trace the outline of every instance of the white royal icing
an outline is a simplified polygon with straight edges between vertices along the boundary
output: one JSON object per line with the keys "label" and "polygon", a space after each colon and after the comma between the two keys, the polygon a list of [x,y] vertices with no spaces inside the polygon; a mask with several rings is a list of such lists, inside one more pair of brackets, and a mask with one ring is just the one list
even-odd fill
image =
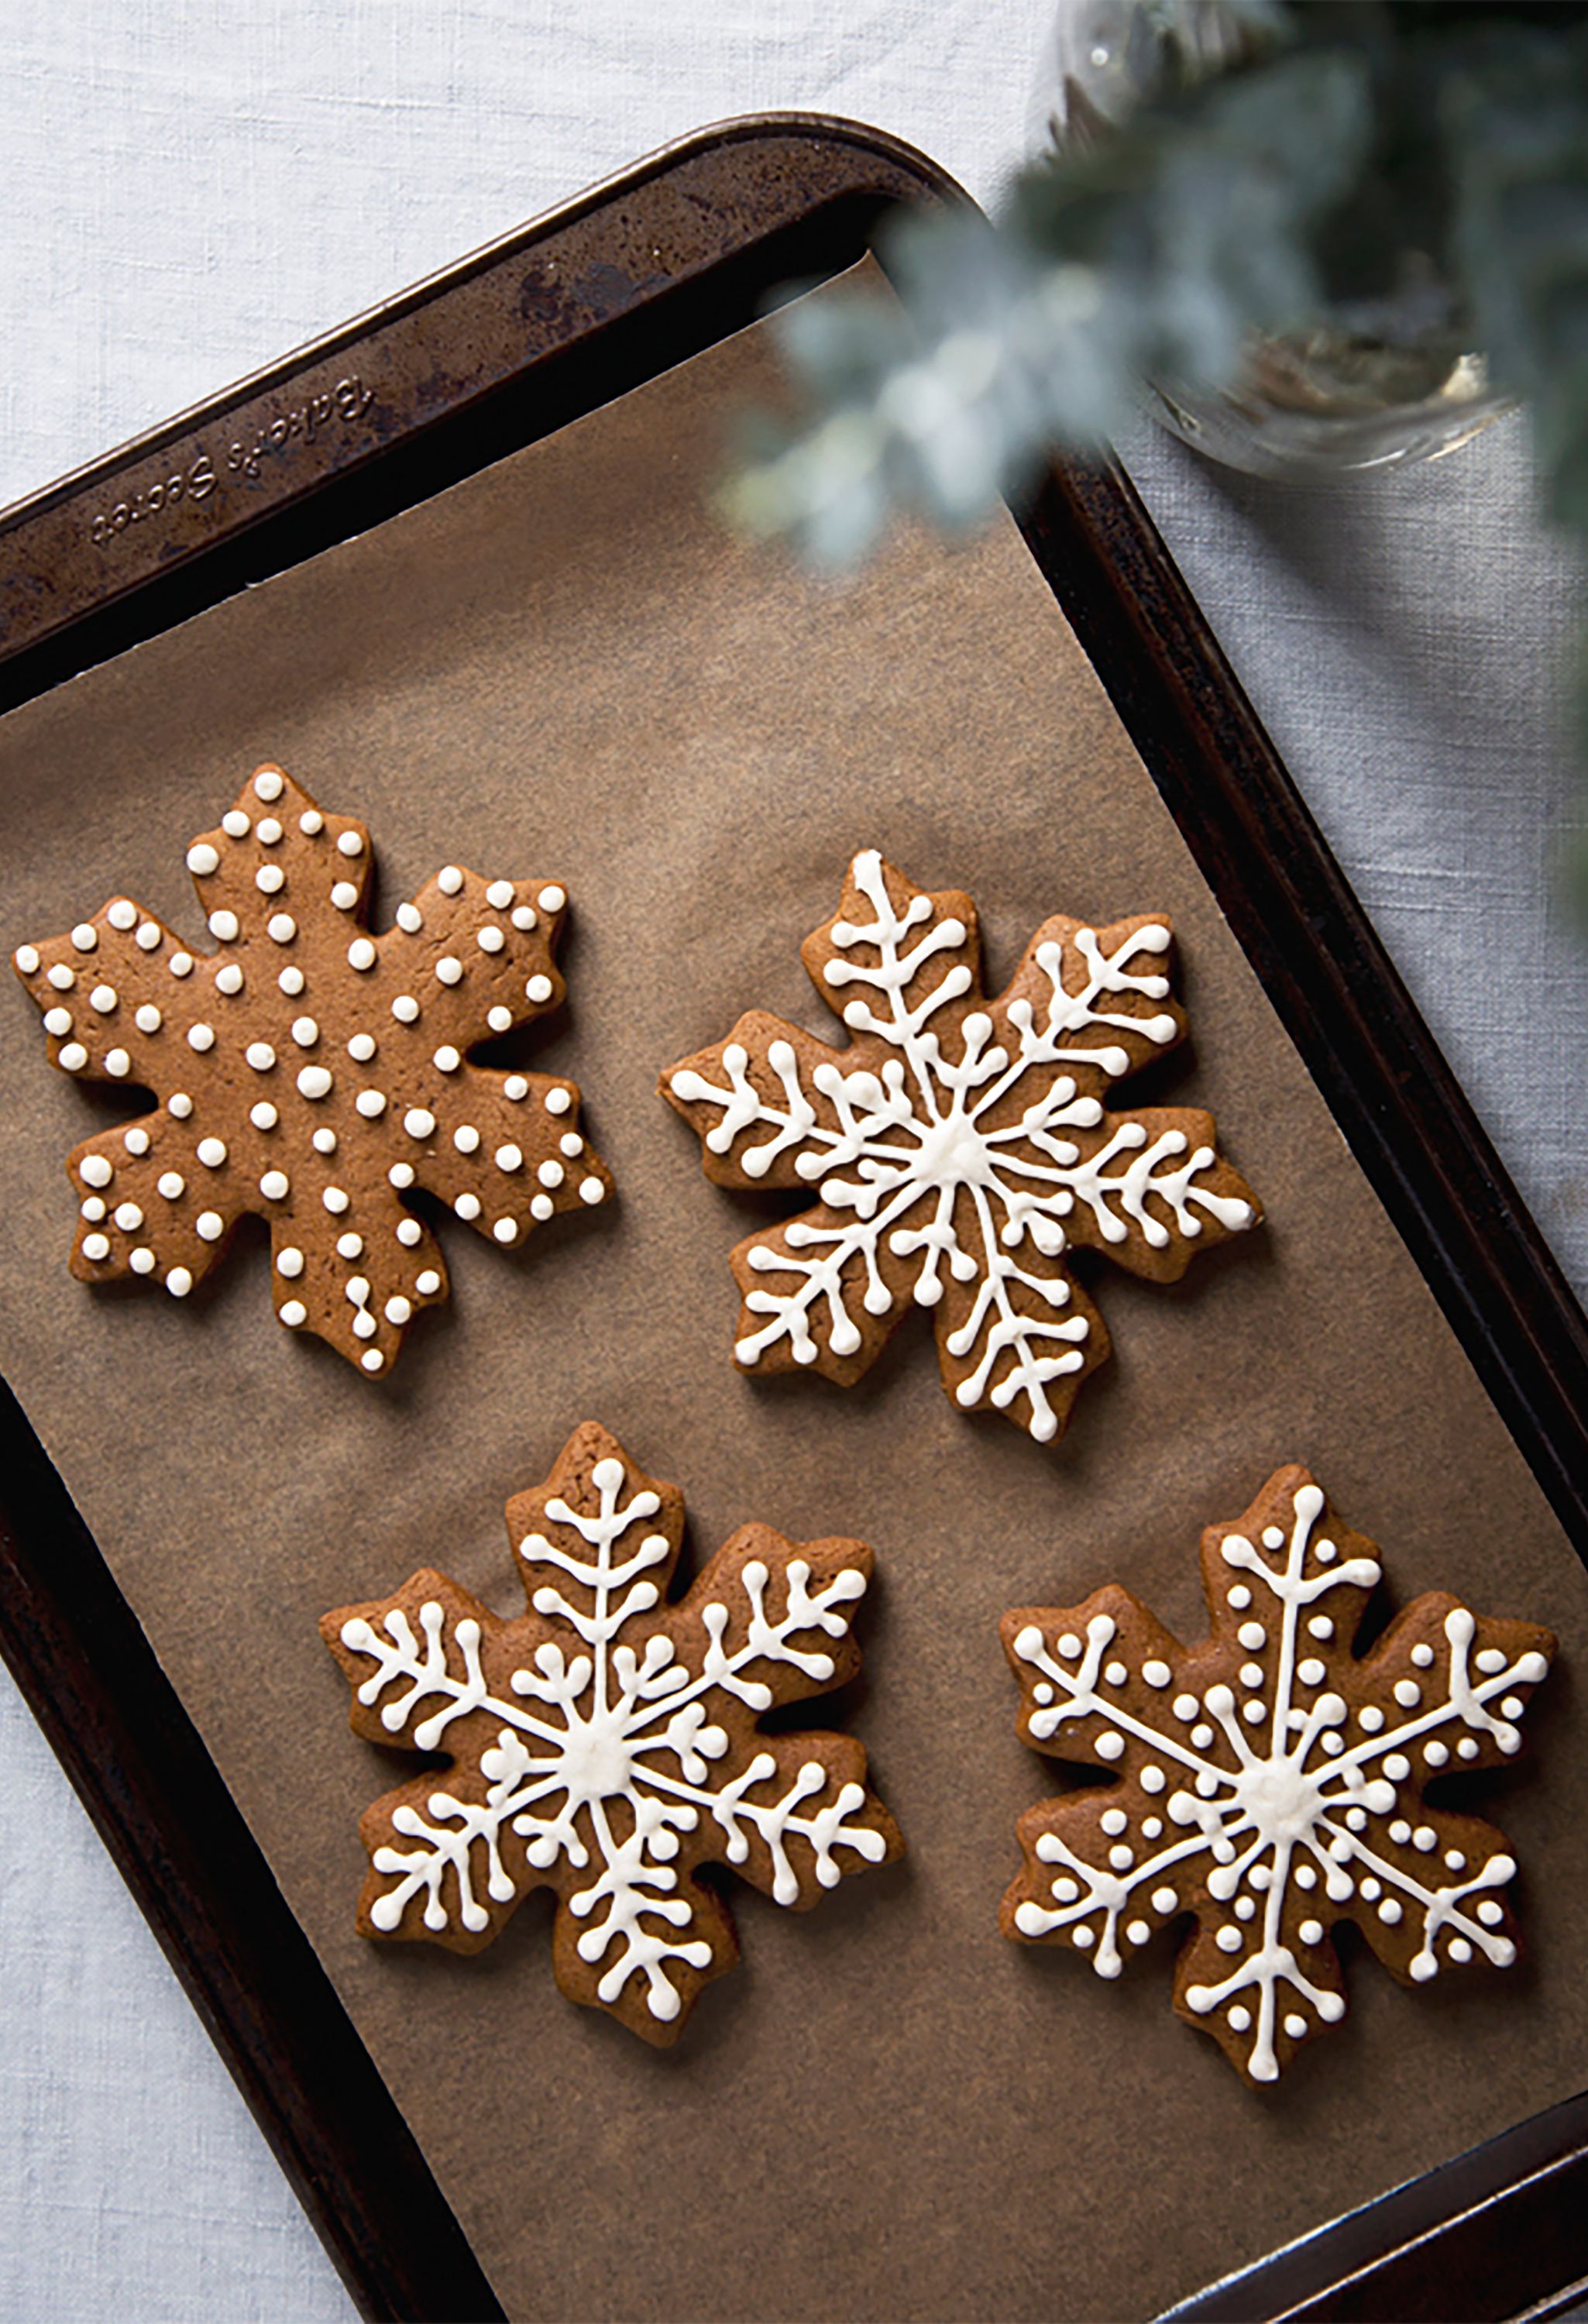
{"label": "white royal icing", "polygon": [[[1356,1713],[1299,1646],[1300,1623],[1334,1591],[1372,1589],[1381,1571],[1371,1558],[1340,1559],[1334,1544],[1314,1536],[1325,1497],[1312,1482],[1296,1490],[1288,1532],[1270,1526],[1260,1547],[1233,1531],[1219,1553],[1229,1574],[1251,1577],[1228,1589],[1229,1602],[1259,1607],[1263,1645],[1278,1634],[1270,1680],[1259,1665],[1196,1695],[1163,1696],[1159,1720],[1139,1720],[1116,1697],[1130,1676],[1108,1614],[1052,1641],[1033,1623],[1015,1637],[1014,1654],[1035,1673],[1029,1731],[1039,1742],[1094,1714],[1109,1723],[1094,1747],[1106,1760],[1123,1757],[1129,1738],[1149,1755],[1140,1778],[1151,1812],[1125,1840],[1131,1819],[1116,1811],[1119,1840],[1106,1867],[1091,1864],[1052,1832],[1038,1839],[1037,1856],[1053,1869],[1050,1904],[1021,1901],[1014,1916],[1020,1933],[1035,1940],[1064,1931],[1104,1978],[1119,1975],[1124,1955],[1182,1907],[1182,1885],[1189,1874],[1222,1911],[1214,1942],[1230,1957],[1227,1975],[1187,1988],[1186,2002],[1198,2015],[1219,2012],[1248,2043],[1247,2071],[1260,2082],[1278,2078],[1277,2029],[1297,2039],[1344,2015],[1344,1997],[1298,1961],[1281,1928],[1292,1890],[1339,1909],[1359,1897],[1390,1927],[1408,1919],[1420,1936],[1409,1974],[1421,1982],[1479,1952],[1498,1967],[1514,1960],[1515,1945],[1489,1924],[1503,1916],[1487,1892],[1505,1886],[1517,1868],[1502,1852],[1475,1868],[1447,1858],[1454,1880],[1437,1878],[1436,1831],[1418,1805],[1416,1784],[1446,1763],[1446,1738],[1462,1735],[1473,1757],[1483,1734],[1508,1756],[1519,1748],[1518,1684],[1535,1684],[1546,1674],[1542,1655],[1472,1658],[1474,1616],[1458,1606],[1445,1617],[1443,1655],[1417,1660],[1430,1676],[1391,1720],[1369,1704]],[[1428,1858],[1426,1879],[1408,1868],[1397,1851],[1408,1842]],[[1320,1944],[1326,1928],[1322,1916],[1301,1923],[1303,1942]],[[1140,1676],[1168,1689],[1168,1665],[1143,1664]]]}

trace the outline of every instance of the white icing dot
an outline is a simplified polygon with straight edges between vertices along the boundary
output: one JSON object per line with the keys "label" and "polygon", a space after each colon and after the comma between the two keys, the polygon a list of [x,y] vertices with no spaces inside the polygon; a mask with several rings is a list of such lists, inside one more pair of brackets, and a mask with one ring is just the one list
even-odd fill
{"label": "white icing dot", "polygon": [[384,1112],[388,1102],[384,1093],[373,1088],[360,1091],[355,1098],[355,1110],[366,1120],[376,1120]]}
{"label": "white icing dot", "polygon": [[374,966],[377,955],[374,945],[367,936],[360,936],[350,945],[347,954],[348,963],[356,972],[366,972]]}
{"label": "white icing dot", "polygon": [[1303,1683],[1312,1686],[1321,1685],[1326,1675],[1326,1665],[1315,1656],[1302,1660],[1297,1666],[1297,1675]]}
{"label": "white icing dot", "polygon": [[1159,1794],[1166,1788],[1167,1779],[1164,1770],[1157,1765],[1149,1764],[1142,1769],[1140,1779],[1142,1788],[1150,1794]]}
{"label": "white icing dot", "polygon": [[162,932],[158,925],[152,921],[144,921],[137,929],[134,940],[138,948],[145,952],[151,952],[159,948],[162,940]]}
{"label": "white icing dot", "polygon": [[1419,1643],[1411,1649],[1410,1660],[1415,1667],[1426,1669],[1432,1666],[1436,1658],[1433,1647],[1426,1643]]}
{"label": "white icing dot", "polygon": [[362,1368],[371,1374],[378,1373],[383,1367],[385,1359],[382,1351],[376,1348],[371,1348],[365,1351],[360,1360]]}
{"label": "white icing dot", "polygon": [[251,827],[249,816],[240,809],[234,808],[224,815],[221,820],[221,829],[231,838],[240,840],[248,836]]}
{"label": "white icing dot", "polygon": [[1299,2041],[1306,2035],[1308,2029],[1307,2020],[1297,2013],[1289,2013],[1283,2019],[1283,2029],[1287,2035]]}
{"label": "white icing dot", "polygon": [[1226,1924],[1218,1930],[1215,1936],[1215,1942],[1220,1949],[1227,1952],[1234,1952],[1241,1949],[1242,1939],[1240,1928]]}
{"label": "white icing dot", "polygon": [[1128,1829],[1129,1818],[1122,1811],[1115,1809],[1103,1812],[1100,1819],[1100,1829],[1108,1837],[1114,1838],[1123,1834]]}
{"label": "white icing dot", "polygon": [[240,924],[236,915],[229,909],[217,909],[209,915],[208,924],[210,933],[221,943],[235,942],[240,931]]}
{"label": "white icing dot", "polygon": [[56,1007],[46,1011],[42,1019],[44,1028],[49,1035],[59,1038],[70,1031],[73,1020],[71,1012],[64,1007]]}
{"label": "white icing dot", "polygon": [[277,894],[285,884],[285,874],[279,863],[268,862],[258,869],[254,876],[254,884],[260,892],[266,895]]}
{"label": "white icing dot", "polygon": [[128,1263],[133,1271],[142,1276],[151,1274],[154,1269],[156,1262],[154,1252],[147,1247],[142,1246],[134,1249],[129,1255]]}
{"label": "white icing dot", "polygon": [[420,1013],[420,1008],[417,1000],[411,995],[400,994],[393,999],[391,1004],[391,1014],[402,1023],[410,1024],[417,1020]]}
{"label": "white icing dot", "polygon": [[482,1207],[478,1197],[471,1192],[466,1190],[458,1195],[454,1206],[456,1214],[466,1222],[474,1222],[480,1215]]}
{"label": "white icing dot", "polygon": [[564,1115],[570,1111],[574,1101],[573,1092],[567,1087],[556,1086],[549,1091],[545,1099],[545,1111],[555,1115]]}
{"label": "white icing dot", "polygon": [[1384,1713],[1375,1706],[1368,1705],[1360,1710],[1358,1715],[1360,1724],[1366,1732],[1378,1733],[1385,1724]]}
{"label": "white icing dot", "polygon": [[1417,1683],[1408,1678],[1396,1683],[1393,1691],[1395,1702],[1404,1709],[1414,1708],[1421,1702],[1422,1690]]}
{"label": "white icing dot", "polygon": [[290,1182],[286,1174],[279,1170],[270,1170],[263,1174],[259,1182],[260,1192],[266,1199],[276,1201],[284,1200],[290,1190]]}
{"label": "white icing dot", "polygon": [[106,1235],[101,1232],[91,1232],[83,1237],[81,1247],[83,1256],[91,1261],[100,1261],[108,1257],[111,1246]]}
{"label": "white icing dot", "polygon": [[322,1155],[329,1155],[335,1152],[337,1147],[337,1132],[328,1127],[320,1127],[313,1132],[311,1140],[314,1149]]}
{"label": "white icing dot", "polygon": [[543,1221],[554,1215],[555,1204],[551,1197],[543,1193],[533,1195],[530,1206],[531,1217],[538,1221]]}
{"label": "white icing dot", "polygon": [[1251,1661],[1241,1665],[1239,1675],[1242,1684],[1249,1689],[1261,1688],[1264,1683],[1264,1673],[1261,1665]]}
{"label": "white icing dot", "polygon": [[459,892],[464,884],[464,874],[457,866],[449,865],[443,868],[438,875],[437,884],[445,895],[453,896]]}
{"label": "white icing dot", "polygon": [[478,1150],[481,1141],[480,1131],[471,1124],[459,1125],[453,1134],[453,1143],[457,1151],[466,1156]]}
{"label": "white icing dot", "polygon": [[521,1148],[515,1144],[505,1143],[496,1148],[494,1157],[495,1167],[506,1173],[513,1172],[522,1167],[523,1158]]}
{"label": "white icing dot", "polygon": [[106,908],[106,917],[109,926],[122,933],[130,932],[136,924],[137,917],[136,908],[129,899],[116,899]]}
{"label": "white icing dot", "polygon": [[353,1329],[355,1335],[361,1339],[368,1339],[374,1337],[379,1328],[376,1319],[365,1310],[361,1309],[353,1318]]}
{"label": "white icing dot", "polygon": [[284,779],[279,770],[267,765],[257,771],[253,787],[257,797],[267,804],[272,803],[281,798],[284,788]]}
{"label": "white icing dot", "polygon": [[297,1076],[296,1085],[300,1094],[311,1102],[321,1100],[328,1094],[333,1085],[333,1076],[328,1069],[319,1065],[309,1065],[300,1069]]}
{"label": "white icing dot", "polygon": [[349,1206],[350,1199],[345,1189],[333,1185],[326,1188],[322,1194],[322,1202],[326,1211],[337,1216],[346,1213]]}
{"label": "white icing dot", "polygon": [[170,1270],[165,1277],[165,1286],[172,1296],[180,1298],[185,1296],[191,1290],[193,1278],[189,1270],[181,1267],[176,1267]]}
{"label": "white icing dot", "polygon": [[142,1157],[149,1153],[151,1142],[149,1132],[140,1125],[134,1124],[124,1132],[124,1144],[127,1152],[137,1157]]}
{"label": "white icing dot", "polygon": [[114,1174],[113,1166],[105,1156],[92,1153],[85,1157],[79,1167],[79,1174],[84,1183],[92,1187],[102,1188],[109,1184]]}
{"label": "white icing dot", "polygon": [[256,835],[261,844],[268,846],[277,844],[283,835],[282,825],[276,817],[264,817],[257,824]]}
{"label": "white icing dot", "polygon": [[442,1073],[450,1074],[458,1070],[462,1062],[460,1052],[452,1045],[444,1045],[434,1052],[433,1063]]}
{"label": "white icing dot", "polygon": [[504,1216],[496,1221],[493,1229],[494,1237],[500,1244],[510,1245],[517,1240],[519,1232],[517,1222],[510,1217]]}
{"label": "white icing dot", "polygon": [[490,883],[485,890],[485,900],[494,909],[505,910],[513,901],[515,891],[512,882],[502,879]]}
{"label": "white icing dot", "polygon": [[181,1176],[173,1170],[162,1173],[157,1182],[157,1190],[163,1198],[171,1201],[178,1200],[184,1191],[185,1182]]}
{"label": "white icing dot", "polygon": [[584,1151],[584,1140],[579,1135],[571,1132],[563,1136],[559,1141],[559,1150],[563,1156],[570,1159],[577,1157]]}
{"label": "white icing dot", "polygon": [[207,1241],[217,1241],[225,1231],[225,1222],[222,1215],[211,1210],[207,1210],[198,1215],[195,1222],[196,1231],[199,1238]]}
{"label": "white icing dot", "polygon": [[419,1221],[405,1217],[398,1224],[395,1230],[396,1240],[406,1248],[413,1248],[422,1240],[422,1228]]}
{"label": "white icing dot", "polygon": [[536,914],[529,905],[515,907],[511,915],[512,926],[522,932],[528,932],[537,925]]}
{"label": "white icing dot", "polygon": [[115,989],[108,984],[102,983],[96,986],[90,993],[90,1005],[97,1011],[102,1014],[108,1013],[116,1007],[118,998]]}
{"label": "white icing dot", "polygon": [[1240,1627],[1237,1633],[1239,1643],[1247,1650],[1257,1650],[1266,1644],[1266,1634],[1260,1624],[1254,1622],[1246,1622]]}
{"label": "white icing dot", "polygon": [[267,923],[267,934],[277,944],[283,945],[292,940],[296,934],[296,924],[291,916],[284,912],[272,914]]}
{"label": "white icing dot", "polygon": [[1334,1637],[1334,1625],[1331,1618],[1325,1616],[1315,1616],[1309,1619],[1306,1626],[1310,1636],[1320,1641],[1326,1641]]}
{"label": "white icing dot", "polygon": [[487,1027],[494,1032],[502,1033],[510,1030],[513,1021],[512,1010],[500,1003],[491,1007],[486,1013]]}
{"label": "white icing dot", "polygon": [[1470,1761],[1479,1757],[1480,1747],[1475,1738],[1468,1736],[1462,1738],[1457,1746],[1457,1754],[1460,1758]]}
{"label": "white icing dot", "polygon": [[311,1047],[319,1040],[319,1031],[318,1022],[312,1017],[302,1015],[294,1019],[291,1028],[291,1037],[295,1044],[302,1047]]}
{"label": "white icing dot", "polygon": [[365,843],[364,835],[358,830],[351,827],[343,830],[337,837],[336,844],[338,852],[346,858],[355,858],[363,853]]}
{"label": "white icing dot", "polygon": [[1464,1965],[1472,1960],[1472,1947],[1465,1939],[1456,1936],[1449,1941],[1447,1950],[1450,1960],[1459,1965]]}
{"label": "white icing dot", "polygon": [[324,828],[324,817],[318,809],[310,808],[300,815],[298,830],[304,835],[310,837],[318,836]]}
{"label": "white icing dot", "polygon": [[1476,1670],[1486,1675],[1493,1675],[1504,1669],[1506,1661],[1503,1652],[1495,1648],[1488,1648],[1480,1651],[1474,1658]]}
{"label": "white icing dot", "polygon": [[267,1043],[257,1041],[249,1044],[245,1053],[246,1064],[256,1072],[266,1072],[274,1066],[276,1061],[274,1049]]}
{"label": "white icing dot", "polygon": [[401,1326],[406,1324],[411,1318],[412,1312],[411,1302],[404,1296],[398,1295],[387,1299],[383,1312],[386,1320],[394,1325]]}
{"label": "white icing dot", "polygon": [[1325,1932],[1324,1923],[1315,1918],[1308,1918],[1299,1923],[1297,1933],[1302,1941],[1309,1945],[1316,1945],[1322,1941]]}
{"label": "white icing dot", "polygon": [[46,973],[48,983],[57,991],[70,991],[77,982],[75,972],[62,962],[51,965]]}
{"label": "white icing dot", "polygon": [[23,945],[14,952],[14,958],[16,968],[24,975],[31,975],[37,973],[41,964],[41,956],[36,948],[30,945]]}
{"label": "white icing dot", "polygon": [[1410,1763],[1403,1754],[1392,1753],[1386,1756],[1382,1763],[1384,1775],[1392,1782],[1401,1782],[1410,1774]]}
{"label": "white icing dot", "polygon": [[97,932],[91,923],[85,922],[74,927],[71,935],[71,941],[75,949],[84,952],[91,952],[97,949],[98,940]]}
{"label": "white icing dot", "polygon": [[219,857],[217,850],[208,842],[198,842],[190,847],[186,857],[187,868],[196,876],[206,877],[214,873],[218,868]]}
{"label": "white icing dot", "polygon": [[541,1004],[549,1000],[553,990],[551,980],[544,974],[537,973],[527,980],[524,988],[526,998],[533,1003]]}
{"label": "white icing dot", "polygon": [[339,1237],[336,1246],[338,1257],[349,1260],[356,1259],[363,1253],[363,1237],[355,1232],[347,1232]]}
{"label": "white icing dot", "polygon": [[494,954],[502,951],[506,940],[502,930],[494,925],[486,925],[479,929],[476,936],[476,942],[479,948],[489,954]]}
{"label": "white icing dot", "polygon": [[560,885],[553,883],[547,886],[540,891],[537,900],[541,908],[551,915],[563,910],[567,901],[566,892]]}
{"label": "white icing dot", "polygon": [[275,1268],[284,1278],[292,1279],[301,1275],[305,1264],[304,1256],[300,1249],[290,1246],[284,1248],[275,1256]]}
{"label": "white icing dot", "polygon": [[436,1296],[441,1290],[441,1278],[439,1273],[432,1268],[420,1273],[416,1279],[415,1286],[416,1292],[421,1296],[429,1297]]}
{"label": "white icing dot", "polygon": [[1282,1528],[1277,1526],[1270,1526],[1264,1530],[1262,1536],[1263,1545],[1272,1550],[1284,1546],[1286,1537]]}
{"label": "white icing dot", "polygon": [[207,1137],[198,1143],[196,1151],[198,1161],[208,1168],[218,1168],[226,1159],[227,1149],[224,1142],[216,1137]]}
{"label": "white icing dot", "polygon": [[161,1028],[162,1019],[161,1010],[154,1004],[145,1003],[137,1008],[134,1016],[134,1023],[138,1030],[146,1035],[152,1035]]}
{"label": "white icing dot", "polygon": [[406,1162],[400,1162],[392,1166],[388,1172],[388,1182],[394,1189],[406,1190],[413,1185],[416,1175],[412,1166]]}
{"label": "white icing dot", "polygon": [[1226,1594],[1229,1605],[1237,1610],[1242,1610],[1251,1604],[1251,1591],[1246,1585],[1238,1583],[1231,1587]]}
{"label": "white icing dot", "polygon": [[448,954],[440,957],[435,964],[434,973],[439,981],[448,986],[455,986],[461,979],[465,972],[461,962],[452,955]]}
{"label": "white icing dot", "polygon": [[337,909],[344,911],[351,910],[358,902],[358,890],[353,883],[346,881],[337,881],[330,890],[330,901]]}
{"label": "white icing dot", "polygon": [[305,990],[306,980],[302,970],[292,964],[282,971],[277,980],[279,990],[289,998],[297,998]]}
{"label": "white icing dot", "polygon": [[175,1120],[187,1120],[193,1112],[193,1101],[188,1093],[175,1091],[167,1101],[167,1110]]}
{"label": "white icing dot", "polygon": [[1097,1738],[1094,1747],[1097,1756],[1108,1761],[1118,1759],[1124,1751],[1124,1738],[1116,1732],[1110,1730],[1104,1732]]}
{"label": "white icing dot", "polygon": [[250,1120],[256,1129],[265,1132],[275,1127],[279,1119],[277,1109],[271,1103],[262,1101],[253,1105],[250,1110]]}
{"label": "white icing dot", "polygon": [[367,1278],[358,1276],[349,1278],[345,1287],[345,1296],[348,1302],[355,1306],[363,1306],[369,1298],[371,1286]]}
{"label": "white icing dot", "polygon": [[503,1086],[503,1093],[507,1100],[514,1102],[522,1101],[528,1094],[529,1084],[522,1074],[508,1075]]}
{"label": "white icing dot", "polygon": [[179,979],[184,979],[192,973],[195,964],[192,956],[184,951],[179,950],[171,954],[167,964],[169,973]]}
{"label": "white icing dot", "polygon": [[201,1054],[207,1052],[213,1047],[216,1038],[214,1028],[206,1022],[200,1021],[194,1024],[189,1030],[187,1038],[189,1046],[194,1051]]}
{"label": "white icing dot", "polygon": [[240,966],[233,961],[222,965],[217,972],[214,982],[217,990],[226,997],[234,997],[244,988],[244,974]]}
{"label": "white icing dot", "polygon": [[404,1115],[403,1127],[409,1136],[417,1140],[426,1139],[433,1135],[436,1126],[434,1115],[426,1109],[415,1107],[409,1110]]}
{"label": "white icing dot", "polygon": [[1188,1692],[1183,1692],[1175,1698],[1171,1706],[1174,1716],[1184,1723],[1196,1719],[1200,1706],[1196,1697]]}
{"label": "white icing dot", "polygon": [[366,1032],[361,1032],[354,1035],[346,1044],[347,1055],[360,1064],[370,1062],[377,1053],[377,1044],[374,1037]]}
{"label": "white icing dot", "polygon": [[567,1174],[562,1164],[554,1158],[549,1158],[540,1165],[537,1174],[540,1183],[549,1188],[556,1188],[563,1183]]}
{"label": "white icing dot", "polygon": [[423,926],[422,915],[412,902],[403,902],[397,907],[395,916],[397,925],[404,933],[414,934],[420,932]]}
{"label": "white icing dot", "polygon": [[289,1328],[297,1329],[307,1320],[307,1309],[301,1301],[294,1299],[284,1302],[278,1311],[279,1320]]}

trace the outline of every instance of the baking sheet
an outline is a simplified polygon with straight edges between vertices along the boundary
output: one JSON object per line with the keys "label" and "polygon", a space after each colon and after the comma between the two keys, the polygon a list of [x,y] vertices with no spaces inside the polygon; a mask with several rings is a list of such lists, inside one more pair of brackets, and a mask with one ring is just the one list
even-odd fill
{"label": "baking sheet", "polygon": [[[582,1082],[591,1134],[618,1176],[615,1207],[538,1233],[521,1258],[445,1227],[454,1301],[416,1331],[390,1380],[374,1383],[272,1322],[262,1233],[189,1302],[83,1290],[65,1272],[74,1216],[64,1153],[127,1102],[48,1072],[33,1009],[6,979],[0,1360],[204,1736],[510,2312],[516,2317],[1043,2319],[1143,2315],[1582,2086],[1588,2009],[1583,1731],[1572,1667],[1588,1628],[1588,1581],[1268,1006],[1038,571],[1007,522],[961,551],[908,531],[859,579],[826,583],[722,534],[701,506],[728,407],[773,389],[773,356],[756,328],[383,528],[214,611],[0,722],[0,839],[5,945],[62,928],[122,890],[198,935],[183,851],[266,757],[373,827],[379,922],[440,862],[568,883],[569,1016],[527,1053]],[[688,1494],[697,1561],[743,1518],[872,1541],[880,1581],[861,1626],[868,1672],[843,1700],[912,1854],[797,1917],[733,1890],[745,1961],[704,1997],[679,2048],[659,2053],[555,1991],[544,1895],[478,1959],[357,1940],[358,1811],[408,1768],[355,1739],[316,1617],[435,1563],[505,1611],[516,1605],[501,1510],[588,1416]],[[1108,1985],[1070,1954],[1008,1946],[995,1926],[1020,1809],[1054,1789],[1053,1769],[1017,1743],[997,1616],[1122,1579],[1184,1637],[1201,1634],[1195,1541],[1289,1458],[1315,1467],[1349,1522],[1380,1539],[1398,1598],[1436,1585],[1561,1632],[1565,1656],[1534,1711],[1534,1753],[1482,1794],[1519,1849],[1528,1962],[1408,1995],[1358,1955],[1348,2023],[1258,2095],[1169,2010],[1171,1946]],[[903,1332],[859,1389],[735,1374],[728,1248],[772,1206],[711,1188],[654,1075],[759,1005],[831,1033],[797,959],[855,849],[874,844],[924,886],[967,888],[979,905],[994,989],[1048,913],[1172,915],[1195,1041],[1139,1084],[1135,1102],[1207,1103],[1269,1218],[1166,1290],[1100,1267],[1094,1278],[1116,1346],[1057,1450],[945,1401],[925,1320]]]}

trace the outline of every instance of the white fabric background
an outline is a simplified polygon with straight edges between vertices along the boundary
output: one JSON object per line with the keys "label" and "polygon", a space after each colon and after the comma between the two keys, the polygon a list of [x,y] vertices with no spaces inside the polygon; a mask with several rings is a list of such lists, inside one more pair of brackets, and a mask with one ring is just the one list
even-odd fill
{"label": "white fabric background", "polygon": [[[709,0],[642,9],[631,0],[258,0],[244,10],[207,0],[0,0],[0,505],[697,124],[762,106],[805,106],[872,120],[926,147],[984,198],[1020,139],[1029,78],[1050,0],[761,0],[737,14]],[[1221,475],[1143,429],[1127,442],[1129,462],[1201,602],[1579,1291],[1588,1290],[1588,1182],[1577,1120],[1588,1076],[1588,947],[1551,908],[1552,867],[1567,827],[1588,829],[1588,781],[1571,762],[1556,709],[1588,606],[1568,561],[1533,522],[1524,429],[1510,421],[1436,468],[1306,493]],[[0,1684],[0,2317],[216,2324],[344,2318],[351,2309],[243,2107],[9,1682]]]}

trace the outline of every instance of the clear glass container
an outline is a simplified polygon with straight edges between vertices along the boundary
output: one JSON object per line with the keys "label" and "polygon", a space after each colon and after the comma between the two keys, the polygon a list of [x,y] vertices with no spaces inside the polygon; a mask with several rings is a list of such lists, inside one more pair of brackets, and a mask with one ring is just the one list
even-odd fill
{"label": "clear glass container", "polygon": [[[1144,380],[1143,399],[1151,413],[1187,443],[1224,464],[1253,473],[1306,480],[1435,458],[1463,445],[1514,405],[1491,389],[1481,354],[1452,351],[1446,329],[1434,325],[1424,331],[1399,329],[1394,337],[1331,329],[1251,340],[1243,377],[1229,391],[1188,395]],[[1035,151],[1078,149],[1103,139],[1142,100],[1172,80],[1223,69],[1249,52],[1252,21],[1217,0],[1059,0],[1040,57],[1030,107],[1030,143]],[[1424,291],[1440,290],[1430,274]]]}

